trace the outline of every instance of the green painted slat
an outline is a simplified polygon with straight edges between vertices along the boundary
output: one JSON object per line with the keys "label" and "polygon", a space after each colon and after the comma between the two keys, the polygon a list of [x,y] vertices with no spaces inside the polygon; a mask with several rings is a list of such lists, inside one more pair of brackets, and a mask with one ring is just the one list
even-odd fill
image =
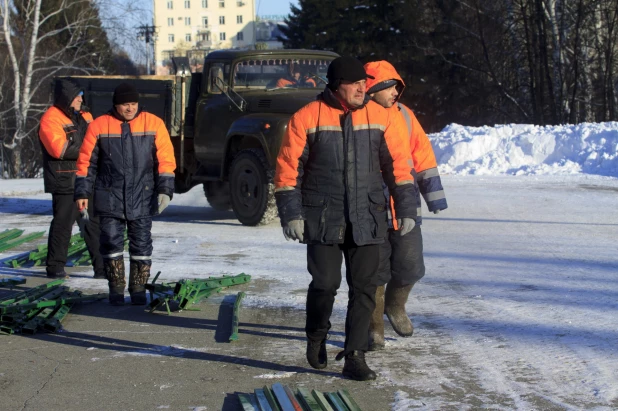
{"label": "green painted slat", "polygon": [[324,411],[334,411],[332,407],[330,405],[328,401],[325,397],[324,394],[316,390],[312,390],[312,394],[322,409]]}
{"label": "green painted slat", "polygon": [[238,394],[239,399],[243,408],[243,411],[260,411],[257,405],[257,403],[253,394]]}
{"label": "green painted slat", "polygon": [[0,245],[0,252],[3,252],[40,237],[46,233],[44,232],[35,232],[22,237],[20,237],[9,242],[5,242]]}
{"label": "green painted slat", "polygon": [[12,286],[24,284],[26,283],[26,279],[22,277],[17,277],[13,278],[0,278],[0,287]]}
{"label": "green painted slat", "polygon": [[342,389],[337,391],[338,394],[345,404],[350,410],[351,411],[362,411],[360,407],[357,404],[349,393],[346,389]]}
{"label": "green painted slat", "polygon": [[322,408],[307,388],[301,387],[297,389],[303,406],[305,410],[312,411],[322,411]]}
{"label": "green painted slat", "polygon": [[24,231],[25,230],[15,229],[8,229],[0,233],[0,244],[9,241],[18,237],[22,235]]}
{"label": "green painted slat", "polygon": [[238,334],[239,320],[239,313],[241,302],[245,295],[245,292],[238,292],[236,298],[233,309],[232,322],[232,331],[229,340],[230,342],[238,340],[239,336]]}
{"label": "green painted slat", "polygon": [[325,394],[325,395],[332,405],[335,411],[349,411],[345,404],[341,399],[336,392],[329,392]]}
{"label": "green painted slat", "polygon": [[275,396],[272,391],[268,386],[263,386],[264,393],[273,411],[281,411],[281,410]]}

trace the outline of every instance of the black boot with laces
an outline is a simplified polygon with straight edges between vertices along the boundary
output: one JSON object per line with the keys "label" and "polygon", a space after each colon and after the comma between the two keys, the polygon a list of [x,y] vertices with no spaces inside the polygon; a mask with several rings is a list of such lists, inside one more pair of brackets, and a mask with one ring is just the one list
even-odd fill
{"label": "black boot with laces", "polygon": [[342,373],[346,377],[354,380],[361,381],[375,380],[377,378],[376,373],[369,368],[365,361],[365,352],[361,351],[353,351],[345,356],[345,362]]}

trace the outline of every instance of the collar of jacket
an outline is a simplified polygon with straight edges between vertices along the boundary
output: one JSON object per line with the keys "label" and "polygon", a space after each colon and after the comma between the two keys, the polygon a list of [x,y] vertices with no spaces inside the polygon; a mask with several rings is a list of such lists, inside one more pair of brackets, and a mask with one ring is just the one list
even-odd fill
{"label": "collar of jacket", "polygon": [[136,114],[134,118],[133,119],[128,121],[123,118],[119,116],[117,111],[114,106],[106,113],[121,122],[130,122],[134,120],[138,117],[139,117],[142,112],[143,111],[141,106],[139,106]]}
{"label": "collar of jacket", "polygon": [[370,97],[366,94],[362,105],[358,107],[354,108],[350,108],[344,107],[341,100],[337,97],[333,91],[326,87],[322,93],[317,97],[328,105],[336,109],[342,110],[345,114],[349,111],[354,111],[365,107],[366,104],[370,101]]}

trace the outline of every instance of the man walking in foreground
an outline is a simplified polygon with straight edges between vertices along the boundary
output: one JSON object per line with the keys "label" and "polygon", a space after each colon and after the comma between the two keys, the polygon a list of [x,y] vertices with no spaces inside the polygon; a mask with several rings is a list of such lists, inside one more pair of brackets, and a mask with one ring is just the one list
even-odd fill
{"label": "man walking in foreground", "polygon": [[73,224],[77,221],[91,258],[94,271],[94,278],[105,278],[102,259],[99,252],[99,222],[91,210],[83,210],[81,214],[73,200],[76,166],[76,162],[88,125],[92,120],[92,116],[83,105],[83,91],[75,81],[59,78],[54,85],[54,104],[42,115],[39,131],[39,136],[42,148],[43,158],[45,192],[52,194],[53,218],[49,228],[47,263],[46,271],[49,278],[63,278],[67,276],[65,268]]}
{"label": "man walking in foreground", "polygon": [[366,364],[365,353],[368,349],[368,334],[369,320],[375,306],[376,279],[379,256],[379,244],[383,242],[387,230],[386,201],[381,183],[386,182],[392,195],[403,235],[414,227],[416,214],[416,189],[410,171],[412,167],[408,141],[397,134],[405,132],[398,129],[388,110],[369,100],[365,92],[365,83],[368,76],[358,60],[351,57],[339,57],[331,62],[327,70],[328,85],[318,98],[295,113],[290,120],[278,157],[275,178],[275,195],[285,237],[307,244],[308,271],[313,277],[308,289],[306,307],[307,360],[312,367],[319,369],[327,367],[326,341],[335,297],[341,282],[341,263],[345,260],[347,281],[349,288],[344,349],[337,355],[336,360],[345,359],[343,375],[354,380],[372,380],[377,376]]}
{"label": "man walking in foreground", "polygon": [[114,91],[112,109],[92,122],[89,127],[77,163],[77,177],[74,197],[79,208],[88,207],[88,199],[94,191],[95,212],[101,218],[101,251],[103,255],[105,271],[109,282],[109,300],[112,305],[124,305],[125,269],[123,255],[125,226],[128,232],[130,259],[129,291],[133,305],[146,305],[145,285],[150,275],[152,248],[151,228],[153,216],[161,213],[168,205],[173,195],[175,162],[173,147],[167,130],[162,120],[155,115],[142,111],[139,106],[139,94],[132,84],[122,83]]}
{"label": "man walking in foreground", "polygon": [[[376,306],[370,322],[369,335],[369,350],[379,350],[384,348],[384,312],[398,335],[406,337],[413,335],[413,325],[406,312],[405,305],[412,288],[425,274],[421,228],[420,194],[417,201],[418,208],[415,226],[409,234],[402,236],[396,222],[396,212],[392,210],[391,226],[388,232],[387,240],[381,245],[378,284],[376,292]],[[365,71],[373,76],[366,84],[367,92],[372,99],[400,119],[406,131],[405,135],[409,142],[414,167],[412,172],[429,210],[435,213],[448,208],[431,143],[412,111],[398,101],[405,87],[404,82],[391,64],[385,61],[378,61],[365,64]]]}

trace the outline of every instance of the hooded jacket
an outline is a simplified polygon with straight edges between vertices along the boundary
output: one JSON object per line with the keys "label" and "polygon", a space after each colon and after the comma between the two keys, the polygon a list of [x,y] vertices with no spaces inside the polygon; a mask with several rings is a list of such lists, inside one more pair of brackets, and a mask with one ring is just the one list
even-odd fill
{"label": "hooded jacket", "polygon": [[378,244],[383,242],[387,229],[387,206],[382,187],[384,180],[393,196],[398,215],[412,218],[416,216],[416,190],[410,171],[412,164],[407,140],[397,136],[402,130],[397,129],[390,112],[367,98],[361,107],[346,111],[331,90],[326,88],[315,101],[303,107],[291,117],[277,159],[275,179],[275,195],[282,226],[293,220],[305,220],[304,244],[343,244],[347,225],[351,225],[354,242],[358,245]]}
{"label": "hooded jacket", "polygon": [[[447,204],[433,149],[430,141],[414,114],[408,107],[397,101],[393,106],[387,109],[395,114],[404,125],[406,133],[409,137],[409,142],[416,180],[420,193],[423,197],[430,212],[447,209]],[[367,91],[381,82],[395,80],[399,83],[397,87],[398,94],[397,99],[398,101],[405,88],[405,84],[393,66],[386,61],[378,61],[365,64],[365,71],[375,79],[367,79],[366,87]],[[419,209],[417,223],[421,223],[420,212],[420,195],[418,201]],[[393,218],[393,223],[396,229],[396,218]],[[394,208],[391,213],[395,214]]]}
{"label": "hooded jacket", "polygon": [[114,107],[109,112],[99,117],[91,123],[87,131],[77,162],[77,174],[74,199],[85,199],[94,194],[94,210],[97,215],[133,220],[146,217],[151,217],[157,214],[157,194],[167,194],[171,199],[174,189],[174,171],[176,167],[173,147],[167,130],[162,120],[155,115],[140,110],[132,120],[126,121],[117,116]]}
{"label": "hooded jacket", "polygon": [[45,192],[56,194],[73,194],[75,181],[76,167],[76,162],[88,124],[92,119],[92,115],[85,111],[75,112],[71,107],[71,103],[82,91],[76,83],[66,79],[59,79],[55,81],[54,96],[54,105],[47,110],[43,115],[40,122],[39,135],[43,157],[44,181]]}

